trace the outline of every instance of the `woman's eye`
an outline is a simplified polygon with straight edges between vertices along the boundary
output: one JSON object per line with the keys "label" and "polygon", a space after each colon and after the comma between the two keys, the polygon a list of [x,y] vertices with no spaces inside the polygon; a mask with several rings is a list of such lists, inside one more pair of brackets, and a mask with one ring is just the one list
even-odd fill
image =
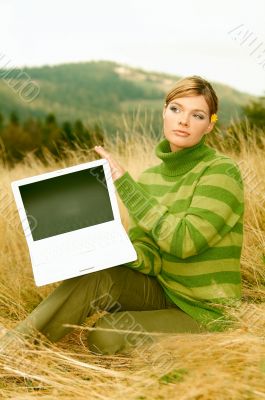
{"label": "woman's eye", "polygon": [[198,119],[202,119],[200,120],[204,119],[204,116],[203,116],[199,114],[194,114],[194,116]]}
{"label": "woman's eye", "polygon": [[174,106],[171,106],[170,109],[171,110],[175,112],[175,111],[179,111],[179,108]]}

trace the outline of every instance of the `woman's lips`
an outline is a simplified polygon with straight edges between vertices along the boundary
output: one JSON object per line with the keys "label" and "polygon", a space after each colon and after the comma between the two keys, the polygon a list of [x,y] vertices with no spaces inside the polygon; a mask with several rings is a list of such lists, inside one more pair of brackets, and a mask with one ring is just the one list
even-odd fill
{"label": "woman's lips", "polygon": [[184,136],[189,136],[189,133],[185,132],[186,131],[177,130],[173,130],[174,133],[180,136],[186,137]]}

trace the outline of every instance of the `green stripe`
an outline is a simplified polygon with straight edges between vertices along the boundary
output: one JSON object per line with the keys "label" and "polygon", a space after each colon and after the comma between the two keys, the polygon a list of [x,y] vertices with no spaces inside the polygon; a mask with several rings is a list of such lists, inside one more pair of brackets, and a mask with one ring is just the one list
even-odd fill
{"label": "green stripe", "polygon": [[169,212],[176,214],[178,214],[184,211],[188,211],[187,210],[189,206],[191,201],[191,197],[190,196],[184,199],[176,200],[169,208]]}
{"label": "green stripe", "polygon": [[[240,205],[241,209],[241,213],[237,212],[238,213],[234,213],[231,207],[222,201],[215,199],[207,197],[201,196],[196,196],[192,201],[192,202],[191,206],[201,208],[203,205],[203,209],[210,210],[225,219],[227,224],[231,227],[235,225],[238,221],[242,222],[242,217],[244,206],[243,208],[243,203]],[[191,218],[194,214],[190,214]]]}
{"label": "green stripe", "polygon": [[237,183],[241,182],[242,180],[241,174],[239,169],[238,168],[238,167],[231,163],[226,163],[223,163],[216,165],[211,166],[210,170],[206,171],[204,175],[212,175],[217,174],[228,175],[234,178]]}
{"label": "green stripe", "polygon": [[164,196],[159,199],[160,204],[166,205],[169,208],[167,209],[171,209],[171,207],[174,207],[175,209],[175,205],[176,203],[180,205],[182,201],[183,202],[184,201],[189,205],[191,201],[191,197],[190,190],[188,192],[185,186],[182,186],[177,193],[171,192],[166,193]]}
{"label": "green stripe", "polygon": [[134,268],[140,271],[144,270],[145,269],[145,265],[143,260],[139,265]]}
{"label": "green stripe", "polygon": [[241,275],[239,271],[226,271],[211,273],[204,274],[191,276],[182,276],[167,272],[163,269],[162,275],[168,278],[178,282],[184,285],[184,286],[192,288],[197,287],[206,286],[208,285],[225,283],[240,284],[241,282]]}
{"label": "green stripe", "polygon": [[197,207],[190,207],[188,211],[190,213],[188,214],[193,214],[198,215],[204,219],[212,225],[220,236],[223,236],[231,230],[231,226],[227,225],[225,220],[222,217],[210,210]]}
{"label": "green stripe", "polygon": [[[199,301],[198,299],[193,299],[191,298],[187,295],[180,293],[177,292],[173,294],[170,290],[166,287],[163,279],[159,278],[161,284],[164,288],[165,291],[171,299],[175,304],[179,304],[184,302],[192,307],[197,310],[198,309],[203,308],[207,310],[213,310],[213,307],[208,303],[212,302],[212,298],[210,301],[208,300]],[[215,309],[217,313],[221,312],[221,310],[215,308]],[[228,298],[220,298],[224,301]]]}
{"label": "green stripe", "polygon": [[[167,185],[170,189],[172,186],[172,177],[169,178],[171,178],[171,182],[164,178],[168,178],[169,177],[165,177],[157,173],[153,172],[144,171],[139,177],[138,180],[139,183],[148,184],[152,184],[152,182],[160,185]],[[183,181],[183,177],[179,177],[179,180]],[[175,179],[174,178],[173,182],[176,182],[176,176]]]}
{"label": "green stripe", "polygon": [[142,184],[144,183],[139,182],[139,186],[140,184],[142,188],[152,195],[155,195],[156,197],[160,197],[164,195],[169,192],[170,188],[170,186],[155,184],[153,183],[152,185],[146,184]]}
{"label": "green stripe", "polygon": [[[221,188],[217,186],[211,185],[201,185],[196,188],[196,195],[212,198],[225,203],[226,204],[232,209],[234,213],[241,213],[242,207],[242,203],[238,201],[238,199],[230,192],[224,188]],[[194,198],[196,197],[195,195]]]}
{"label": "green stripe", "polygon": [[[187,175],[175,177],[170,177],[171,181],[170,182],[166,181],[164,176],[152,173],[144,173],[138,178],[138,183],[140,183],[148,186],[152,186],[153,184],[157,185],[166,186],[170,189],[176,191],[180,187],[183,185],[192,186],[198,178],[199,174],[197,173],[191,173]],[[172,187],[172,182],[174,182],[174,184]],[[167,176],[166,176],[167,179],[169,177]]]}
{"label": "green stripe", "polygon": [[232,244],[235,246],[242,246],[243,239],[243,235],[235,232],[230,231],[230,232],[221,239],[213,246],[211,247],[220,247],[229,246]]}
{"label": "green stripe", "polygon": [[198,287],[193,287],[193,288],[185,286],[180,283],[175,281],[169,280],[163,275],[160,276],[163,278],[164,283],[169,290],[190,296],[192,298],[203,300],[211,300],[216,297],[217,294],[219,298],[224,297],[232,297],[236,296],[240,293],[241,289],[241,284],[225,283],[220,284],[216,283],[212,283],[211,285],[202,286]]}
{"label": "green stripe", "polygon": [[243,224],[238,222],[231,230],[231,232],[233,232],[241,234],[243,233]]}
{"label": "green stripe", "polygon": [[195,247],[197,251],[197,253],[201,253],[209,247],[208,243],[206,239],[202,233],[186,218],[186,225],[189,230],[189,232],[192,232],[192,239]]}
{"label": "green stripe", "polygon": [[[191,195],[190,191],[193,185],[197,178],[197,174],[193,177],[189,176],[185,179],[182,179],[179,181],[177,183],[175,178],[175,183],[172,187],[172,183],[170,184],[164,184],[164,182],[154,182],[156,181],[150,179],[150,176],[148,181],[142,178],[138,183],[142,186],[143,189],[149,192],[149,193],[159,197],[168,193],[176,194],[178,193],[180,189],[186,191],[189,196]],[[185,192],[184,195],[186,197]]]}
{"label": "green stripe", "polygon": [[207,253],[200,253],[202,254],[192,256],[188,258],[184,259],[179,258],[171,254],[164,252],[162,252],[162,257],[166,259],[168,261],[185,263],[187,264],[192,263],[196,263],[202,261],[211,260],[215,260],[239,258],[240,256],[241,250],[241,246],[227,246],[223,247],[217,247],[209,248],[207,249]]}
{"label": "green stripe", "polygon": [[133,228],[130,228],[128,233],[131,240],[132,241],[136,240],[137,239],[143,238],[147,235],[146,234],[140,227],[137,226]]}
{"label": "green stripe", "polygon": [[240,182],[236,182],[233,177],[223,175],[219,174],[215,174],[215,175],[202,176],[199,182],[199,185],[204,186],[202,185],[207,185],[211,186],[212,185],[216,187],[222,188],[229,189],[229,192],[233,194],[237,199],[241,199],[243,195],[242,188],[242,184],[241,186]]}
{"label": "green stripe", "polygon": [[198,275],[218,272],[225,271],[236,271],[236,272],[240,271],[240,261],[235,258],[233,259],[224,259],[212,261],[212,260],[194,263],[188,266],[179,262],[169,262],[163,259],[162,264],[162,269],[168,273],[184,276],[193,276]]}
{"label": "green stripe", "polygon": [[149,258],[149,260],[144,260],[145,264],[145,268],[148,269],[147,266],[147,264],[150,268],[150,272],[148,273],[152,273],[150,274],[154,275],[154,260],[155,258],[152,252],[150,251],[148,251],[148,256],[146,253],[146,258]]}

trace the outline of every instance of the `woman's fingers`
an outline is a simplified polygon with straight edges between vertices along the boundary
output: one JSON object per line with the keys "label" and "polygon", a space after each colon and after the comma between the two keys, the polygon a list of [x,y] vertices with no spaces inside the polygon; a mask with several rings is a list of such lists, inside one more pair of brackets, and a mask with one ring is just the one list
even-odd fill
{"label": "woman's fingers", "polygon": [[109,153],[101,146],[95,146],[94,148],[96,152],[102,156],[103,157],[108,159],[111,158]]}
{"label": "woman's fingers", "polygon": [[94,148],[97,153],[103,157],[101,158],[106,158],[109,162],[111,165],[115,163],[115,162],[111,156],[103,147],[99,146],[95,146]]}
{"label": "woman's fingers", "polygon": [[113,157],[101,146],[95,146],[94,149],[102,158],[106,158],[108,161],[110,165],[112,177],[114,181],[115,180],[117,179],[122,175],[123,175],[125,171]]}

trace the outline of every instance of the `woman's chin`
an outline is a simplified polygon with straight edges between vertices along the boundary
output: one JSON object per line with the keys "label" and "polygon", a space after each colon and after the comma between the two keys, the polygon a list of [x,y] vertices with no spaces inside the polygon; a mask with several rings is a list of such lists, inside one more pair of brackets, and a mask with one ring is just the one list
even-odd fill
{"label": "woman's chin", "polygon": [[[180,140],[175,138],[173,139],[169,138],[171,139],[168,139],[169,143],[170,143],[171,151],[175,151],[180,150],[187,147],[190,147],[191,145],[192,144],[188,143],[187,138],[179,138],[183,140]],[[184,140],[185,139],[187,140]]]}

